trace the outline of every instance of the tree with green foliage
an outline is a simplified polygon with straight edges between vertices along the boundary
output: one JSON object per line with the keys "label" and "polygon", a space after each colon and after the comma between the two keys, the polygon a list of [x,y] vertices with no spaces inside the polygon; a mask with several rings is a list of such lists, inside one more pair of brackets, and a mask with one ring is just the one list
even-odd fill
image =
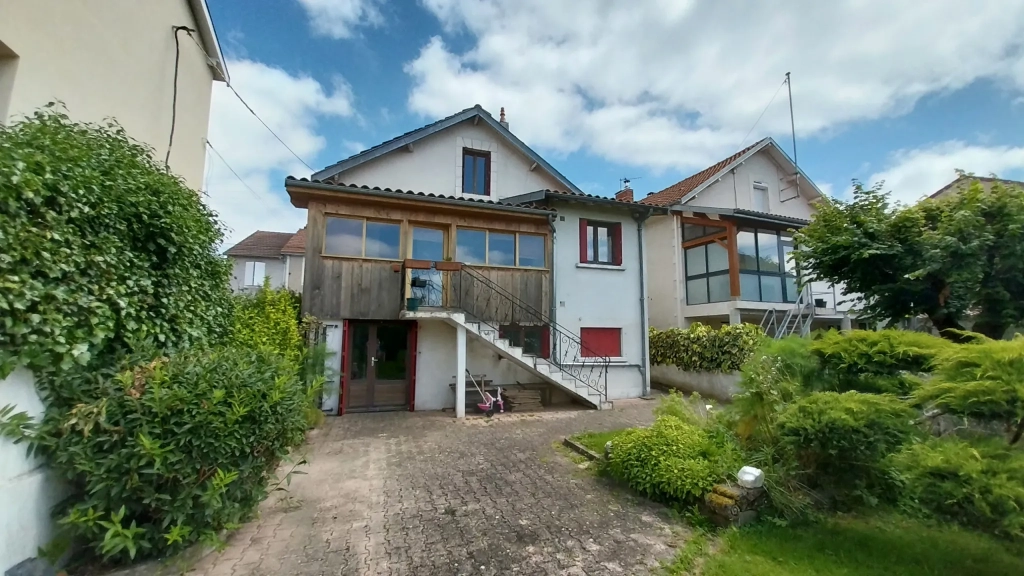
{"label": "tree with green foliage", "polygon": [[296,306],[296,300],[287,289],[271,289],[269,277],[264,279],[264,285],[254,294],[239,294],[234,296],[234,311],[230,339],[235,345],[256,349],[268,349],[279,354],[290,362],[297,364],[300,360],[304,349]]}
{"label": "tree with green foliage", "polygon": [[864,296],[863,318],[890,322],[924,314],[947,339],[962,340],[963,318],[974,314],[973,330],[997,339],[1024,319],[1024,189],[994,183],[988,191],[977,182],[953,197],[938,200],[928,199],[911,206],[890,202],[889,193],[882,191],[882,182],[868,189],[855,180],[852,201],[823,199],[812,223],[795,234],[799,248],[794,252],[797,262],[816,277],[845,284],[846,290]]}
{"label": "tree with green foliage", "polygon": [[230,319],[229,264],[215,251],[223,236],[218,220],[197,194],[152,157],[151,150],[130,138],[118,124],[76,124],[52,105],[0,129],[0,316],[0,379],[21,365],[38,373],[87,363],[90,358],[120,348],[129,349],[141,341],[151,341],[166,351],[224,336]]}

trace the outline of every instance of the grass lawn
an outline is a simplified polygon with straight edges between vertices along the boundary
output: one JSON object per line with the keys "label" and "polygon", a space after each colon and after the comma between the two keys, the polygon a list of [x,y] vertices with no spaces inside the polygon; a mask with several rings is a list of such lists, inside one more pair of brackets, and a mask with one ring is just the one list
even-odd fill
{"label": "grass lawn", "polygon": [[628,428],[602,432],[586,432],[574,435],[569,438],[598,454],[603,454],[605,445],[608,441],[612,441],[618,436],[629,429]]}
{"label": "grass lawn", "polygon": [[762,524],[745,529],[724,532],[715,553],[704,561],[701,572],[702,576],[803,576],[820,575],[843,576],[937,576],[944,575],[999,576],[1024,575],[1024,549],[984,535],[943,525],[923,522],[893,515],[868,516],[837,516],[815,525],[783,528]]}

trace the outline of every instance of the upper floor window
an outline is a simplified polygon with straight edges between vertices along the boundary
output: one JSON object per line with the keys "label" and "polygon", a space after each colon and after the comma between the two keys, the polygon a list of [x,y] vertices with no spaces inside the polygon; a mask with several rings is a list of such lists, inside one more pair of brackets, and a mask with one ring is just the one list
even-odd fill
{"label": "upper floor window", "polygon": [[797,270],[791,255],[793,248],[793,239],[774,230],[754,229],[740,229],[737,235],[737,248],[740,272],[739,277],[740,283],[741,299],[747,301],[774,302],[795,302],[797,295]]}
{"label": "upper floor window", "polygon": [[323,254],[329,256],[344,256],[389,259],[400,259],[401,225],[395,222],[372,221],[360,218],[335,217],[327,216],[326,221]]}
{"label": "upper floor window", "polygon": [[261,286],[263,283],[266,276],[266,265],[264,262],[254,261],[247,261],[245,264],[245,276],[243,280],[244,286]]}
{"label": "upper floor window", "polygon": [[580,262],[585,263],[611,265],[618,266],[622,264],[622,250],[621,223],[600,222],[580,219]]}
{"label": "upper floor window", "polygon": [[462,192],[465,194],[490,195],[490,175],[491,153],[487,151],[482,151],[463,147],[463,165]]}
{"label": "upper floor window", "polygon": [[769,191],[767,185],[759,182],[753,182],[752,199],[752,208],[754,211],[765,212],[765,213],[769,212]]}
{"label": "upper floor window", "polygon": [[468,264],[543,268],[546,264],[545,237],[541,235],[473,229],[459,227],[456,233],[456,260]]}

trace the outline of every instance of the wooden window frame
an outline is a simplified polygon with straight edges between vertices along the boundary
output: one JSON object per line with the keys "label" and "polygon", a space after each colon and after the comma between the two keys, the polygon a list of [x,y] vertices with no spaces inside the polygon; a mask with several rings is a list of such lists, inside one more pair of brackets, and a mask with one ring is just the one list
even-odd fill
{"label": "wooden window frame", "polygon": [[408,222],[408,232],[406,240],[403,244],[404,252],[411,259],[413,259],[414,230],[417,228],[441,231],[443,234],[443,245],[444,255],[443,259],[453,258],[450,252],[450,240],[449,236],[450,232],[450,225],[434,223],[423,223],[414,220]]}
{"label": "wooden window frame", "polygon": [[[467,147],[462,147],[462,193],[477,196],[491,196],[491,152],[487,151],[479,150]],[[465,165],[467,157],[478,158],[482,158],[485,160],[484,165],[484,186],[485,190],[483,193],[473,192],[467,192],[465,173]],[[475,169],[476,161],[474,164],[473,182],[475,183],[476,177]]]}
{"label": "wooden window frame", "polygon": [[[456,226],[454,246],[455,250],[454,258],[458,260],[458,231],[463,230],[476,231],[485,233],[485,243],[484,247],[485,263],[474,263],[464,262],[464,264],[471,266],[481,266],[497,268],[518,268],[530,270],[547,270],[548,257],[547,250],[548,246],[547,241],[548,236],[538,233],[531,233],[519,232],[508,230],[481,228],[470,226]],[[541,237],[544,242],[544,267],[525,266],[519,264],[520,256],[520,247],[519,240],[521,235]],[[510,235],[514,237],[514,256],[512,265],[500,264],[492,264],[489,262],[490,246],[490,237],[492,233]]]}
{"label": "wooden window frame", "polygon": [[[580,336],[581,348],[580,353],[583,358],[600,358],[605,357],[614,359],[623,358],[622,353],[622,331],[621,327],[580,327]],[[587,345],[586,335],[597,331],[604,333],[614,331],[618,337],[618,353],[605,355],[601,354],[592,347]]]}
{"label": "wooden window frame", "polygon": [[[621,223],[616,222],[591,220],[580,218],[580,263],[604,266],[622,266],[622,228]],[[597,230],[601,228],[608,229],[610,245],[609,261],[603,261],[599,259],[599,235]],[[588,238],[589,228],[594,228],[592,243]],[[590,249],[593,249],[594,259],[590,259],[588,255]]]}
{"label": "wooden window frame", "polygon": [[[323,237],[322,242],[321,257],[332,258],[345,258],[384,261],[401,261],[404,244],[403,222],[399,220],[393,220],[351,216],[325,213],[324,216]],[[362,222],[361,251],[361,255],[332,254],[327,252],[327,232],[330,219],[334,219],[357,220]],[[366,241],[367,223],[374,223],[389,224],[397,226],[399,231],[398,254],[395,258],[386,258],[366,256]]]}

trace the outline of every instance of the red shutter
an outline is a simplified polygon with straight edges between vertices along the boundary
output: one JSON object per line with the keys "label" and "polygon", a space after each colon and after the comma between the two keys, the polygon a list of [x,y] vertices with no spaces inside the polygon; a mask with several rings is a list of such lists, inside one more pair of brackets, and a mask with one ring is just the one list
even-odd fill
{"label": "red shutter", "polygon": [[542,326],[541,339],[541,351],[540,357],[546,359],[550,357],[551,348],[550,337],[550,330],[549,326]]}
{"label": "red shutter", "polygon": [[613,237],[612,242],[613,259],[612,260],[614,265],[618,266],[622,265],[622,228],[621,224],[615,224],[612,228]]}
{"label": "red shutter", "polygon": [[587,254],[588,252],[587,229],[588,225],[586,219],[581,218],[579,221],[580,230],[579,235],[580,251],[580,255],[579,259],[580,263],[584,263],[588,262]]}
{"label": "red shutter", "polygon": [[582,345],[581,356],[586,357],[621,357],[621,328],[580,328],[580,338]]}

